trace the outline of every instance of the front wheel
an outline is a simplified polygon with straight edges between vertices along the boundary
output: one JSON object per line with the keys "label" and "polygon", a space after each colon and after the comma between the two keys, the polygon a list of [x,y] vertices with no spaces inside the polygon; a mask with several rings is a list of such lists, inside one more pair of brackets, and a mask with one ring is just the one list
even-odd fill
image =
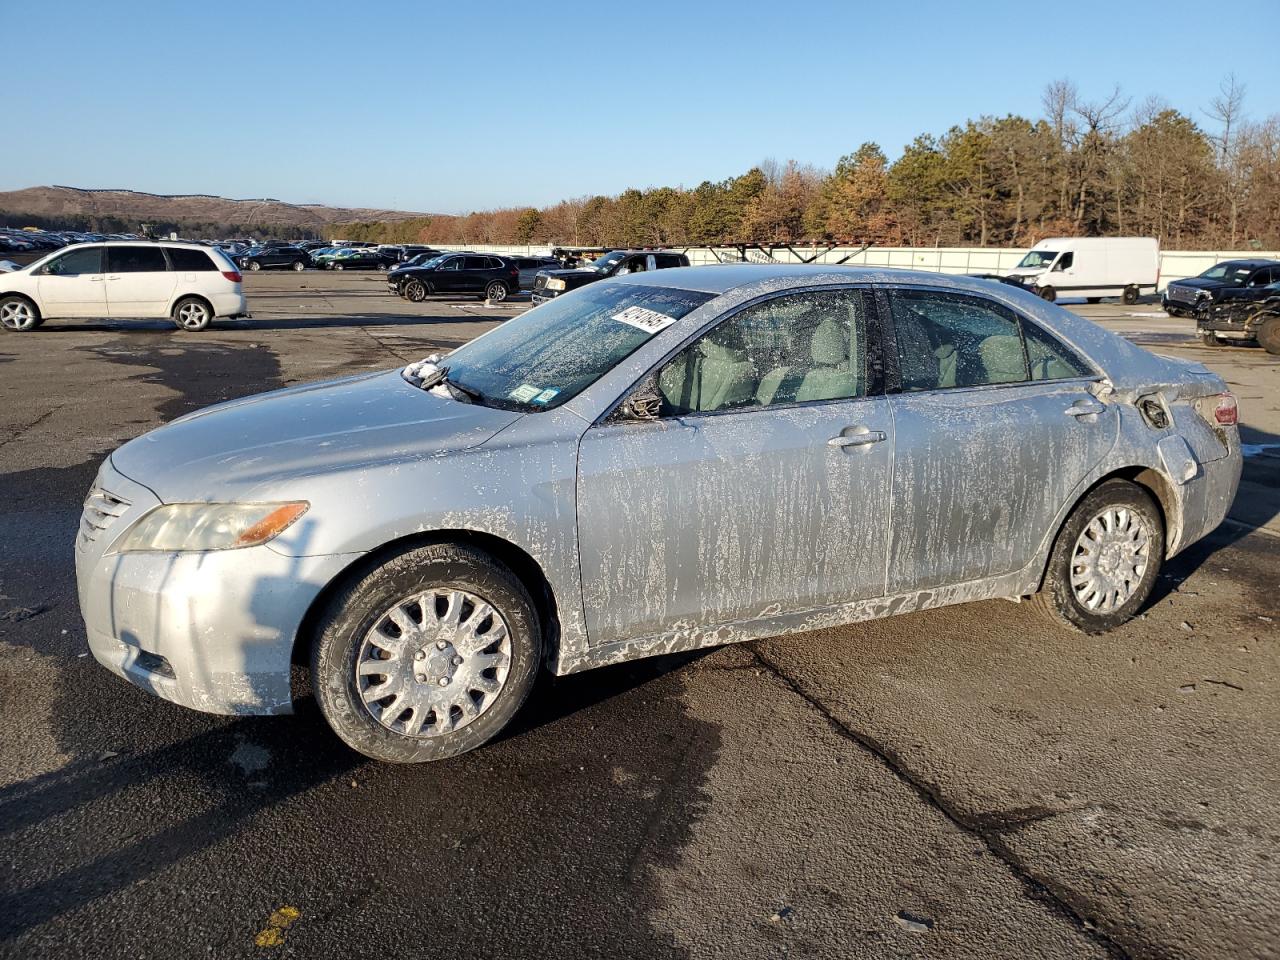
{"label": "front wheel", "polygon": [[1044,300],[1048,302],[1055,302],[1057,297],[1056,290],[1051,286],[1041,287],[1037,292],[1039,296]]}
{"label": "front wheel", "polygon": [[1104,633],[1132,619],[1147,600],[1159,574],[1164,554],[1164,525],[1158,508],[1148,491],[1128,481],[1114,478],[1099,485],[1076,506],[1062,527],[1052,549],[1041,590],[1032,599],[1032,605],[1055,624],[1089,634]]}
{"label": "front wheel", "polygon": [[403,294],[406,299],[412,302],[422,302],[430,292],[423,281],[412,279],[404,287]]}
{"label": "front wheel", "polygon": [[248,265],[249,269],[254,272],[261,270],[261,264],[257,261],[250,261]]}
{"label": "front wheel", "polygon": [[1208,347],[1215,347],[1221,344],[1220,340],[1213,331],[1203,330],[1198,330],[1197,335],[1202,345]]}
{"label": "front wheel", "polygon": [[205,330],[212,322],[213,314],[208,304],[198,298],[190,297],[179,301],[175,306],[172,315],[173,322],[178,329],[187,332],[197,332]]}
{"label": "front wheel", "polygon": [[340,263],[336,263],[332,264],[332,269],[339,271],[344,271],[344,266]]}
{"label": "front wheel", "polygon": [[302,272],[305,268],[305,264],[301,261],[296,261],[293,265],[293,269],[298,272]]}
{"label": "front wheel", "polygon": [[505,284],[499,281],[492,281],[486,286],[485,296],[488,301],[493,302],[504,302],[508,295],[508,289]]}
{"label": "front wheel", "polygon": [[0,325],[6,332],[28,332],[38,327],[43,322],[39,312],[32,302],[23,297],[14,295],[0,299]]}
{"label": "front wheel", "polygon": [[1269,354],[1280,355],[1280,314],[1275,314],[1267,317],[1256,323],[1254,328],[1257,341]]}
{"label": "front wheel", "polygon": [[357,751],[378,760],[406,763],[442,759],[474,749],[493,738],[510,722],[533,688],[541,658],[541,628],[528,591],[508,569],[480,550],[459,544],[436,544],[405,550],[347,585],[331,599],[320,619],[312,654],[312,683],[323,715],[340,738]]}

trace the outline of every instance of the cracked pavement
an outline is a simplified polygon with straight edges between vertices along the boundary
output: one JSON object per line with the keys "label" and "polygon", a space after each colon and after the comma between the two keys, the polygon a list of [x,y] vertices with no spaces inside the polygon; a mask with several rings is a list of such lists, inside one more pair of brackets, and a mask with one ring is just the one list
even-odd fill
{"label": "cracked pavement", "polygon": [[[524,305],[486,311],[476,300],[410,305],[386,296],[379,275],[252,275],[247,282],[255,319],[188,336],[156,323],[49,323],[36,334],[0,338],[0,743],[0,956],[341,956],[394,953],[423,957],[1134,957],[1275,957],[1280,929],[1280,751],[1274,731],[1280,716],[1280,538],[1249,528],[1274,524],[1280,509],[1277,456],[1250,457],[1234,522],[1169,564],[1144,617],[1102,638],[1049,629],[1018,604],[993,601],[581,674],[543,684],[513,730],[492,745],[451,761],[409,768],[365,762],[330,735],[308,697],[293,718],[203,716],[163,702],[111,676],[88,657],[75,599],[70,550],[82,499],[101,457],[119,443],[200,405],[281,386],[387,366],[468,340]],[[1132,317],[1108,304],[1080,308],[1144,343],[1213,364],[1241,393],[1245,440],[1263,445],[1280,435],[1280,359],[1245,349],[1203,350],[1175,322]]]}

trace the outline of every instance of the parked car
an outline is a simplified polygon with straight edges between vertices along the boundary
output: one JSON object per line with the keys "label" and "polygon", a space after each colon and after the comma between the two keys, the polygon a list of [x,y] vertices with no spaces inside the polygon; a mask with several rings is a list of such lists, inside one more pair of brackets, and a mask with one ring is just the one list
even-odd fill
{"label": "parked car", "polygon": [[538,304],[585,285],[611,277],[660,269],[689,266],[688,257],[684,254],[667,251],[635,250],[614,250],[599,257],[589,265],[573,269],[550,269],[539,272],[535,277],[532,296],[533,304]]}
{"label": "parked car", "polygon": [[1202,308],[1214,303],[1239,298],[1249,299],[1251,290],[1260,289],[1280,280],[1280,262],[1264,259],[1224,260],[1195,277],[1170,282],[1162,297],[1162,307],[1172,316],[1193,316]]}
{"label": "parked car", "polygon": [[307,660],[319,709],[345,743],[374,758],[405,762],[446,758],[484,744],[512,721],[544,665],[558,675],[645,657],[989,598],[1025,598],[1054,625],[1096,634],[1117,627],[1142,610],[1165,562],[1222,522],[1242,470],[1236,404],[1223,379],[1196,363],[1156,356],[1084,319],[1009,286],[925,273],[772,264],[663,270],[597,283],[529,311],[446,355],[400,369],[287,389],[193,413],[120,447],[103,463],[87,499],[75,552],[80,601],[91,651],[102,665],[153,694],[195,709],[239,715],[290,712],[292,664]]}
{"label": "parked car", "polygon": [[9,332],[33,331],[48,319],[77,318],[171,318],[180,331],[203,331],[217,317],[248,316],[239,270],[220,250],[182,243],[137,241],[74,245],[45,257],[28,266],[0,276],[0,327]]}
{"label": "parked car", "polygon": [[1135,304],[1144,291],[1155,292],[1158,285],[1160,258],[1157,239],[1140,237],[1114,238],[1061,237],[1042,240],[1031,249],[1009,276],[1051,302],[1059,296],[1084,297],[1092,304],[1107,296],[1120,296],[1125,304]]}
{"label": "parked car", "polygon": [[532,289],[538,273],[545,270],[556,270],[561,268],[560,261],[553,257],[545,256],[519,256],[513,258],[519,271],[519,285],[521,290],[528,290]]}
{"label": "parked car", "polygon": [[385,253],[375,248],[352,248],[340,249],[324,260],[324,268],[339,271],[345,270],[370,269],[386,271],[398,264],[398,259],[393,255]]}
{"label": "parked car", "polygon": [[312,264],[310,258],[306,252],[295,246],[279,245],[275,246],[260,246],[249,249],[237,259],[239,264],[243,269],[253,271],[274,268],[285,268],[301,271]]}
{"label": "parked car", "polygon": [[413,302],[420,302],[430,295],[438,293],[477,293],[491,301],[500,302],[519,291],[519,271],[514,260],[494,255],[454,253],[442,255],[419,266],[391,271],[388,277],[388,286],[391,291]]}
{"label": "parked car", "polygon": [[1280,355],[1280,279],[1266,286],[1250,286],[1224,291],[1230,295],[1217,300],[1205,299],[1196,311],[1197,335],[1205,346],[1215,346],[1224,342],[1255,342],[1274,355]]}

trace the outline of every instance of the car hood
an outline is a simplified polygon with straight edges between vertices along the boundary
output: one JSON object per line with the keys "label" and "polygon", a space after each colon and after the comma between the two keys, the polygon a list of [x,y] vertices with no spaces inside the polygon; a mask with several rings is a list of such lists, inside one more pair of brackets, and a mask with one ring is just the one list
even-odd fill
{"label": "car hood", "polygon": [[164,502],[245,499],[286,489],[292,481],[322,474],[358,472],[372,466],[414,462],[481,444],[523,415],[444,398],[407,383],[396,370],[285,389],[211,407],[188,415],[125,444],[110,456],[114,469],[150,489]]}
{"label": "car hood", "polygon": [[1176,285],[1184,287],[1207,290],[1218,290],[1230,286],[1230,285],[1221,280],[1196,277],[1181,279],[1170,282],[1170,285]]}

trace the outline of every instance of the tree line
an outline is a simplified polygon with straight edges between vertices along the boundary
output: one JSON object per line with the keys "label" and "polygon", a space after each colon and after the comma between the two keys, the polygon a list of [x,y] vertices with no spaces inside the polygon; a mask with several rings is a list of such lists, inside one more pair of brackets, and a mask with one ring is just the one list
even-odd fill
{"label": "tree line", "polygon": [[[1155,235],[1166,248],[1280,249],[1280,114],[1254,121],[1244,113],[1245,88],[1229,75],[1201,112],[1202,122],[1154,97],[1135,105],[1117,87],[1101,99],[1086,99],[1071,80],[1054,81],[1043,90],[1041,117],[1003,116],[968,120],[940,135],[921,134],[892,163],[878,144],[867,141],[827,170],[794,161],[766,161],[730,179],[685,187],[629,188],[617,196],[586,196],[545,207],[504,208],[414,222],[420,243],[559,244],[593,246],[699,245],[735,242],[835,242],[917,246],[1026,246],[1047,235]],[[405,224],[346,225],[337,235],[349,239],[404,240]]]}

